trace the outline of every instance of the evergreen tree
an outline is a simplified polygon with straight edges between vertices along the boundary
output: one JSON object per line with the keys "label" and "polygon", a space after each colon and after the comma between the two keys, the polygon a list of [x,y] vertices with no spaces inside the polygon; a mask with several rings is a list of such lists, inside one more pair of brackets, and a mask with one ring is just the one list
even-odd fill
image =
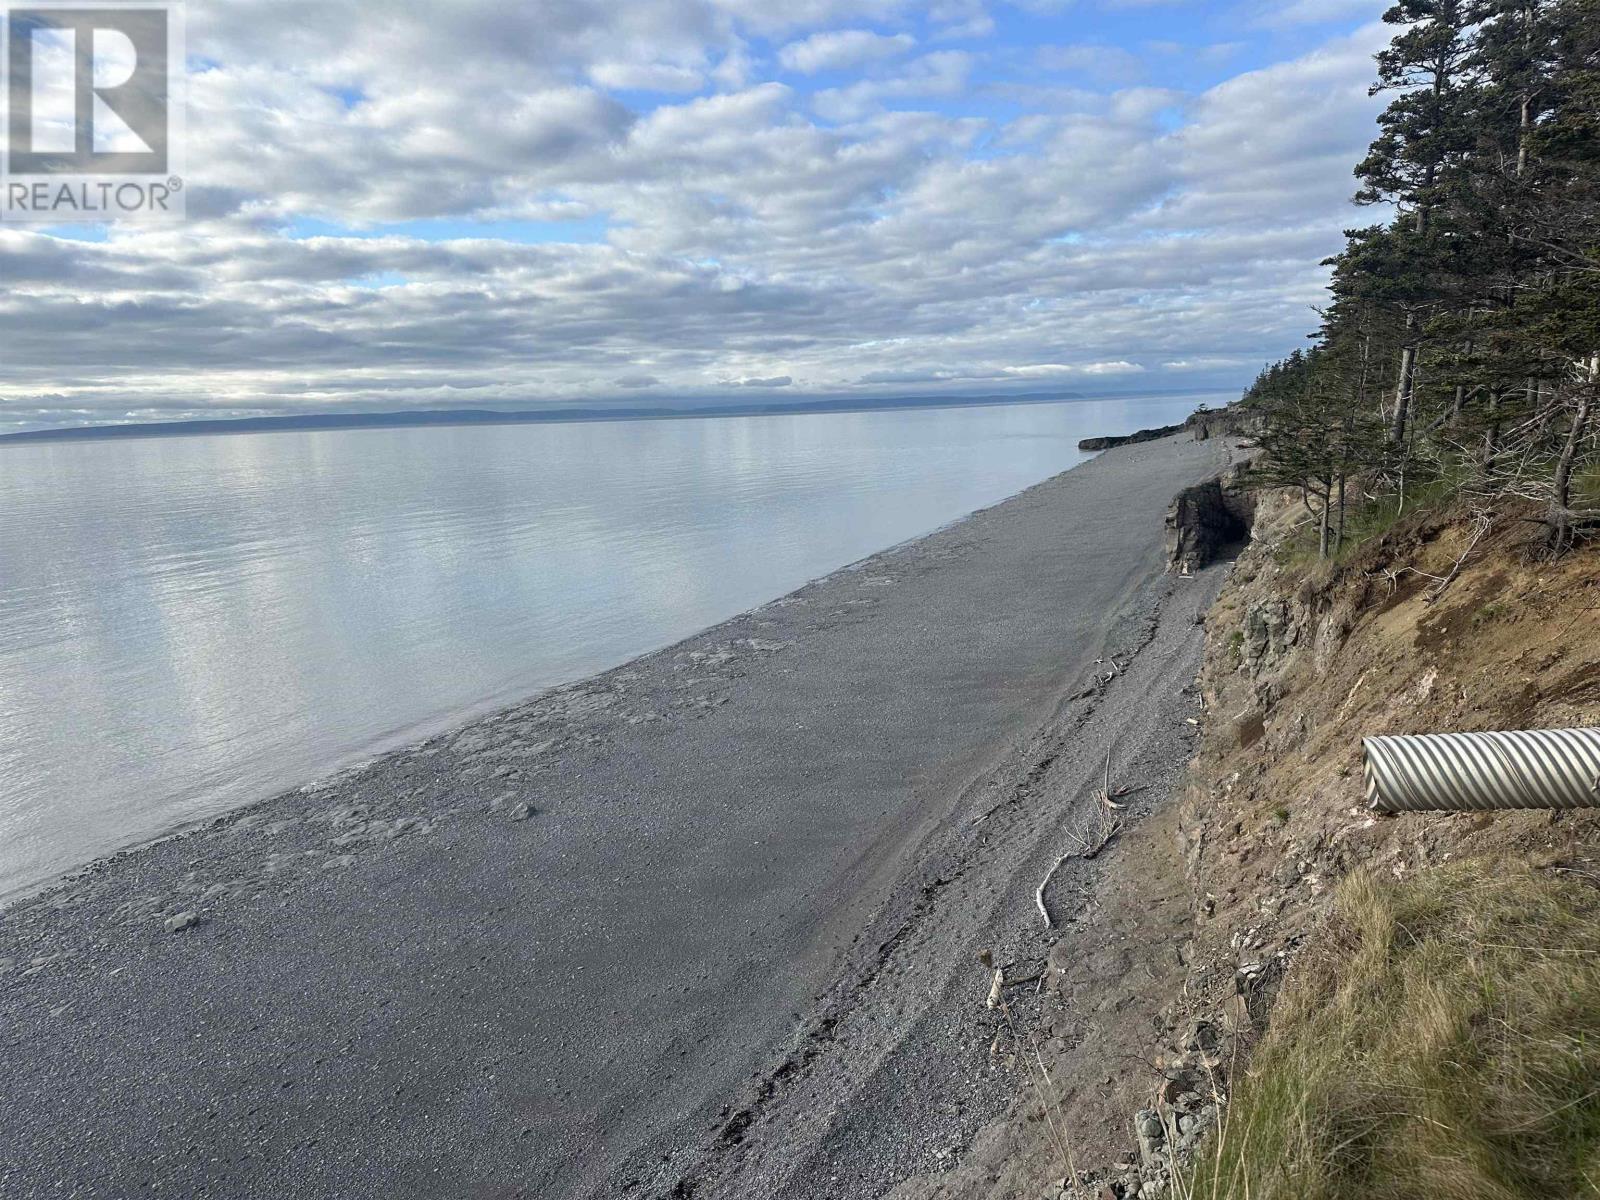
{"label": "evergreen tree", "polygon": [[1561,553],[1600,521],[1580,489],[1600,438],[1600,0],[1401,0],[1384,17],[1399,30],[1378,61],[1378,90],[1397,93],[1379,120],[1379,135],[1358,168],[1360,203],[1394,205],[1392,221],[1348,232],[1345,249],[1332,260],[1331,297],[1315,347],[1264,369],[1243,402],[1258,420],[1266,477],[1301,491],[1325,553],[1339,545],[1348,482],[1405,496],[1408,481],[1424,470],[1457,480],[1486,502],[1517,495],[1542,503],[1549,549]]}

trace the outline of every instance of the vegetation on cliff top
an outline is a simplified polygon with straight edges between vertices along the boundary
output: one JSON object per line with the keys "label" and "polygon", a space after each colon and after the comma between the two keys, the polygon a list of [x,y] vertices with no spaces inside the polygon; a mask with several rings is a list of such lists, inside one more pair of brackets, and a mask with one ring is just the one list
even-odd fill
{"label": "vegetation on cliff top", "polygon": [[1264,370],[1244,400],[1259,419],[1266,478],[1301,490],[1317,522],[1319,552],[1327,556],[1344,540],[1350,510],[1387,496],[1398,509],[1419,489],[1444,481],[1488,508],[1507,496],[1538,502],[1549,548],[1560,554],[1600,521],[1595,497],[1579,486],[1596,455],[1600,372],[1600,0],[1402,0],[1384,15],[1398,33],[1378,59],[1374,92],[1393,91],[1369,154],[1357,167],[1358,203],[1393,207],[1393,220],[1348,232],[1346,249],[1332,260],[1331,296],[1314,346]]}

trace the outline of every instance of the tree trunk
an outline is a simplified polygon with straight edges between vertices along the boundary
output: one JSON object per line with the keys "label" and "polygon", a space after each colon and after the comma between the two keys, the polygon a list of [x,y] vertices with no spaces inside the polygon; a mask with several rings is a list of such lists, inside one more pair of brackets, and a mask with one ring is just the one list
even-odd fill
{"label": "tree trunk", "polygon": [[1518,153],[1515,173],[1517,178],[1524,177],[1528,161],[1528,144],[1532,126],[1531,115],[1532,96],[1525,92],[1521,98],[1520,112]]}
{"label": "tree trunk", "polygon": [[1484,436],[1484,442],[1480,462],[1480,469],[1483,476],[1488,477],[1494,475],[1498,453],[1500,392],[1498,388],[1491,388],[1487,408],[1488,421]]}
{"label": "tree trunk", "polygon": [[[1450,428],[1458,428],[1462,418],[1466,394],[1466,387],[1464,383],[1458,383],[1455,388],[1449,422]],[[1469,360],[1473,352],[1474,346],[1474,340],[1470,337],[1463,343],[1461,352],[1464,366],[1465,360]],[[1475,315],[1475,309],[1469,308],[1468,315],[1469,323]]]}
{"label": "tree trunk", "polygon": [[1413,391],[1417,348],[1412,339],[1416,323],[1415,312],[1407,314],[1406,330],[1407,341],[1402,350],[1400,374],[1396,389],[1396,405],[1389,433],[1389,441],[1392,446],[1399,446],[1404,440]]}
{"label": "tree trunk", "polygon": [[1594,365],[1591,359],[1591,384],[1582,392],[1556,467],[1553,483],[1551,507],[1547,519],[1549,548],[1556,555],[1564,554],[1571,548],[1573,541],[1571,498],[1571,481],[1573,466],[1577,458],[1577,450],[1585,434],[1593,401]]}
{"label": "tree trunk", "polygon": [[1347,477],[1345,472],[1341,470],[1338,480],[1339,485],[1338,498],[1338,522],[1335,543],[1336,551],[1342,550],[1346,529],[1346,516],[1347,508],[1346,497]]}
{"label": "tree trunk", "polygon": [[1326,560],[1329,554],[1330,544],[1332,487],[1333,483],[1331,476],[1324,478],[1319,526],[1319,559]]}

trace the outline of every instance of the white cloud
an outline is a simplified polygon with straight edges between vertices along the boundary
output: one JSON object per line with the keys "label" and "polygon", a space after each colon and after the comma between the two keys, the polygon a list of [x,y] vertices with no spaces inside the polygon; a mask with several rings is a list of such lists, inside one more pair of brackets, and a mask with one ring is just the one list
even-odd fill
{"label": "white cloud", "polygon": [[668,64],[600,63],[590,69],[590,78],[601,87],[617,90],[636,90],[677,93],[691,93],[701,90],[705,84],[705,77],[699,70]]}
{"label": "white cloud", "polygon": [[854,29],[821,32],[782,47],[777,58],[784,68],[797,73],[810,74],[840,70],[901,55],[915,48],[916,40],[908,34],[885,35],[865,30]]}
{"label": "white cloud", "polygon": [[1270,0],[1257,5],[1253,19],[1255,24],[1268,28],[1310,24],[1321,24],[1357,18],[1378,19],[1389,5],[1385,0],[1292,0],[1287,4]]}
{"label": "white cloud", "polygon": [[[978,0],[945,0],[918,25],[910,3],[803,0],[780,7],[751,0],[632,0],[512,9],[478,0],[372,16],[357,0],[283,0],[271,7],[215,0],[192,13],[194,51],[215,65],[192,80],[190,224],[116,231],[101,245],[0,228],[0,337],[6,366],[0,426],[234,412],[508,405],[644,392],[711,394],[729,386],[777,389],[988,389],[1235,373],[1299,343],[1324,280],[1316,261],[1337,247],[1352,179],[1378,103],[1365,95],[1381,24],[1193,96],[1158,87],[1012,87],[990,49],[945,47],[920,56],[879,58],[841,86],[808,95],[806,77],[773,82],[777,55],[858,21],[917,30],[922,40],[991,14]],[[349,226],[364,236],[304,236]]]}
{"label": "white cloud", "polygon": [[931,53],[908,63],[897,73],[884,78],[868,80],[845,87],[817,93],[814,103],[819,114],[830,120],[852,121],[860,119],[887,101],[921,98],[958,96],[966,91],[973,63],[973,56],[966,51],[944,50]]}

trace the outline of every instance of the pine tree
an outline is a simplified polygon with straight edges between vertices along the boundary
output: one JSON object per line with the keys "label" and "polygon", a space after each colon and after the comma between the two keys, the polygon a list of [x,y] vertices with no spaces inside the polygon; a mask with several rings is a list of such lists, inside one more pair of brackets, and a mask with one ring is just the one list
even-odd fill
{"label": "pine tree", "polygon": [[1258,420],[1266,478],[1299,490],[1318,528],[1322,553],[1339,547],[1348,483],[1398,494],[1403,508],[1408,482],[1422,472],[1459,483],[1486,506],[1517,496],[1542,504],[1547,548],[1559,554],[1600,523],[1600,513],[1578,488],[1600,454],[1600,0],[1403,0],[1385,15],[1400,31],[1378,58],[1378,90],[1399,92],[1380,118],[1380,133],[1359,168],[1362,202],[1393,204],[1393,221],[1348,232],[1345,249],[1332,260],[1331,297],[1315,347],[1264,369],[1244,400]]}
{"label": "pine tree", "polygon": [[[1379,118],[1380,134],[1355,172],[1363,184],[1354,197],[1359,204],[1393,203],[1400,211],[1400,222],[1392,232],[1405,261],[1400,276],[1422,293],[1439,246],[1434,215],[1442,192],[1462,163],[1472,136],[1459,86],[1470,56],[1466,14],[1461,0],[1403,0],[1384,13],[1384,22],[1405,27],[1377,57],[1378,81],[1370,92],[1400,91]],[[1426,302],[1414,302],[1405,307],[1405,331],[1389,438],[1392,446],[1400,446],[1405,439],[1413,396],[1418,345]]]}

